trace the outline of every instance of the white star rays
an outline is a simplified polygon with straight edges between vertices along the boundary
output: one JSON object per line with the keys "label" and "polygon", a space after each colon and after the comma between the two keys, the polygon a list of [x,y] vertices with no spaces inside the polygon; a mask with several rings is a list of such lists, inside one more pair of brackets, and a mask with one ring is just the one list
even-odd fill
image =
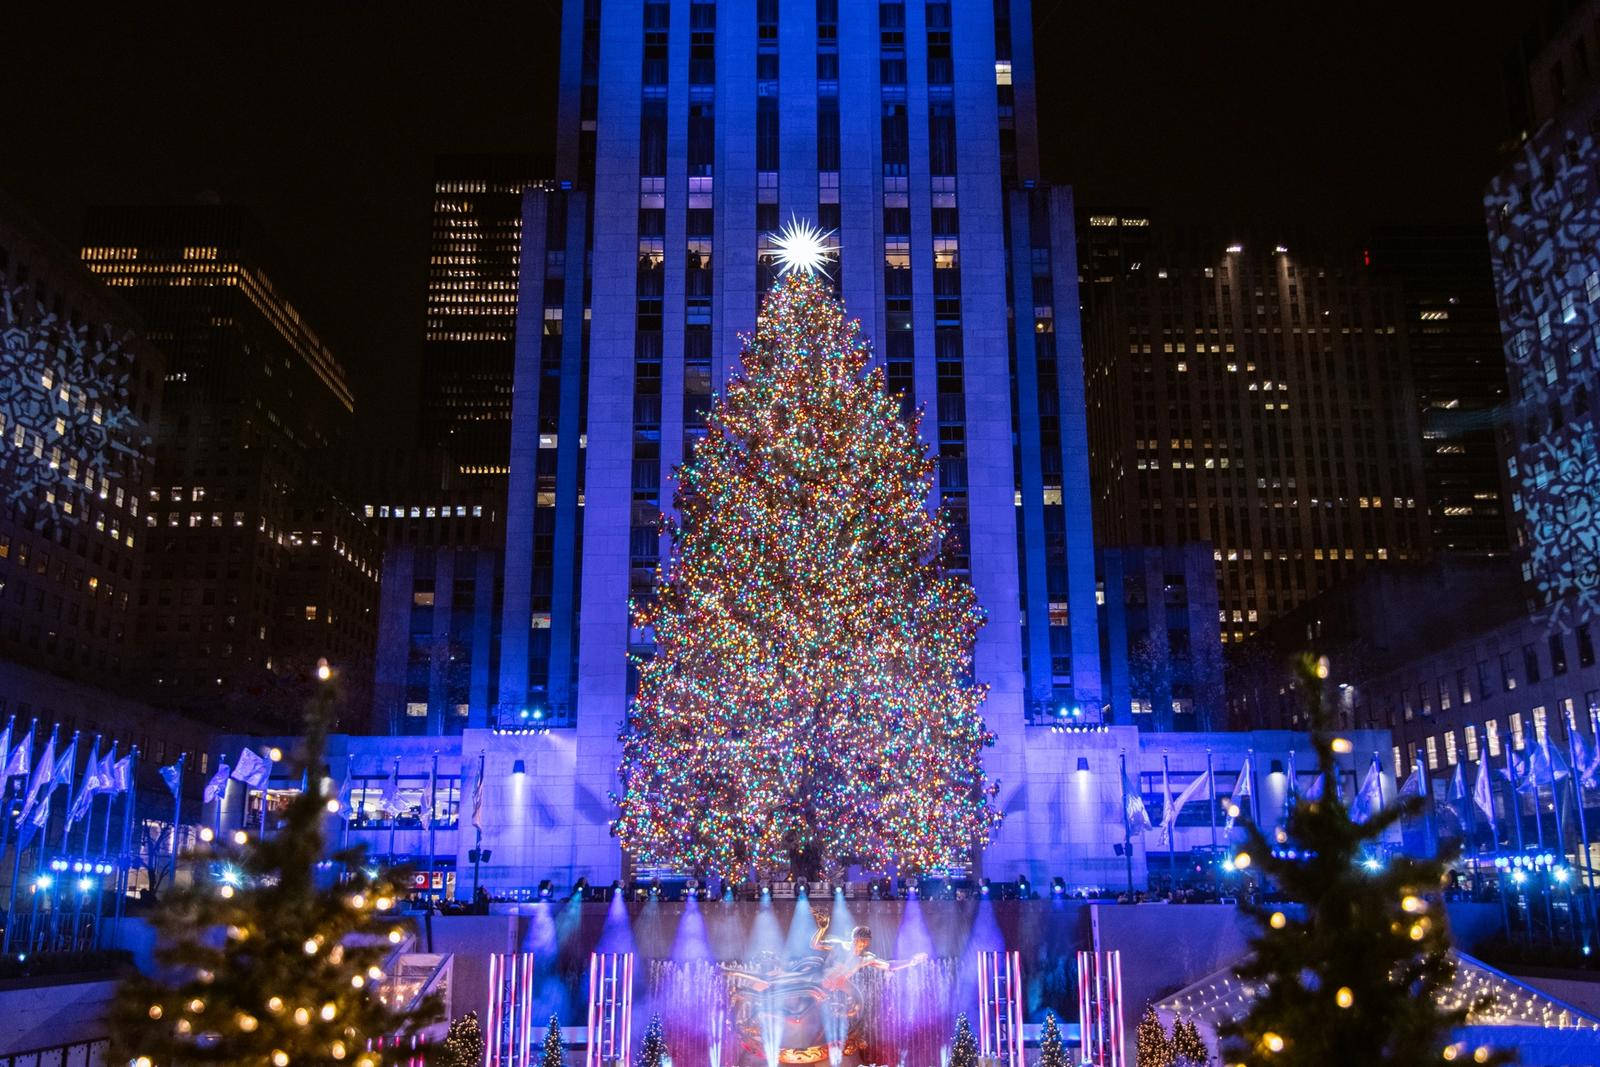
{"label": "white star rays", "polygon": [[822,229],[810,221],[792,216],[789,222],[770,238],[770,247],[776,261],[780,274],[795,273],[817,274],[829,278],[826,265],[837,257],[838,251],[835,231]]}

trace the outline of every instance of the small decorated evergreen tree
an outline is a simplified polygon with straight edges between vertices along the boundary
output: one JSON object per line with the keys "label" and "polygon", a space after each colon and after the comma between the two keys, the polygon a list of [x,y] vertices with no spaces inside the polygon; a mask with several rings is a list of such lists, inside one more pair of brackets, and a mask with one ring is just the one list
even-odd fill
{"label": "small decorated evergreen tree", "polygon": [[476,1011],[471,1011],[451,1022],[443,1048],[443,1067],[482,1067],[485,1048],[482,1030]]}
{"label": "small decorated evergreen tree", "polygon": [[553,1013],[550,1017],[544,1041],[540,1067],[564,1067],[564,1046],[558,1019]]}
{"label": "small decorated evergreen tree", "polygon": [[1136,1028],[1136,1067],[1174,1067],[1174,1048],[1152,1005],[1147,1007]]}
{"label": "small decorated evergreen tree", "polygon": [[1210,1061],[1210,1054],[1193,1020],[1185,1018],[1175,1022],[1172,1030],[1171,1043],[1174,1067],[1207,1067]]}
{"label": "small decorated evergreen tree", "polygon": [[275,834],[262,838],[242,829],[228,840],[209,843],[200,858],[216,866],[220,875],[169,889],[148,916],[156,935],[156,970],[124,979],[111,1006],[109,1062],[160,1065],[248,1064],[274,1067],[341,1062],[352,1067],[377,1067],[410,1059],[409,1040],[439,1016],[439,998],[431,996],[413,1011],[389,1006],[379,995],[386,959],[407,936],[405,925],[389,913],[404,890],[403,872],[368,873],[360,847],[336,853],[325,871],[323,821],[333,801],[324,774],[325,739],[335,700],[326,672],[311,708],[302,750],[290,758],[314,785],[293,798]]}
{"label": "small decorated evergreen tree", "polygon": [[947,1067],[978,1067],[978,1047],[966,1014],[964,1012],[957,1015],[956,1028]]}
{"label": "small decorated evergreen tree", "polygon": [[663,1067],[669,1058],[660,1015],[656,1014],[651,1017],[635,1061],[635,1067]]}
{"label": "small decorated evergreen tree", "polygon": [[1040,1056],[1037,1067],[1072,1067],[1061,1036],[1055,1012],[1047,1012],[1040,1034]]}
{"label": "small decorated evergreen tree", "polygon": [[[1219,1026],[1226,1061],[1252,1067],[1301,1067],[1358,1063],[1372,1067],[1406,1067],[1465,1056],[1474,1063],[1506,1062],[1498,1050],[1453,1047],[1452,1031],[1488,1004],[1441,1004],[1454,976],[1446,914],[1438,896],[1447,869],[1445,860],[1379,855],[1384,836],[1400,819],[1420,813],[1421,797],[1405,796],[1362,819],[1353,816],[1335,788],[1315,797],[1299,796],[1284,827],[1271,840],[1259,825],[1246,824],[1247,843],[1234,858],[1234,865],[1258,870],[1287,898],[1301,905],[1297,913],[1257,904],[1244,907],[1259,923],[1249,959],[1236,970],[1240,980],[1260,990],[1243,1018]],[[1321,779],[1332,783],[1339,772],[1335,751],[1349,752],[1348,740],[1336,746],[1322,697],[1328,664],[1306,658],[1300,667]]]}

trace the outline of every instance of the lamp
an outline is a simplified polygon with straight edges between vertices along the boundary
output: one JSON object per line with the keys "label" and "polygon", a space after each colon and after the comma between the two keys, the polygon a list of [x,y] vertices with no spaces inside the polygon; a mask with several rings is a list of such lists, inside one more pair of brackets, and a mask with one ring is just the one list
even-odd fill
{"label": "lamp", "polygon": [[525,761],[521,759],[516,759],[513,764],[512,771],[513,776],[524,776],[526,773],[526,768]]}
{"label": "lamp", "polygon": [[1279,775],[1284,773],[1284,765],[1281,760],[1275,759],[1270,762],[1270,774]]}
{"label": "lamp", "polygon": [[1088,773],[1090,769],[1089,762],[1087,757],[1081,756],[1077,758],[1076,770],[1080,773]]}

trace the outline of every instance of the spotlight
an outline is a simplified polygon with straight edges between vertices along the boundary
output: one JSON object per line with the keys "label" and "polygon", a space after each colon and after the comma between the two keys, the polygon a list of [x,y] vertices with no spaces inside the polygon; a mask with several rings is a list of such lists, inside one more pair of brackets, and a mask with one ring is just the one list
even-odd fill
{"label": "spotlight", "polygon": [[833,886],[833,896],[842,898],[845,894],[845,887],[841,884],[837,884]]}
{"label": "spotlight", "polygon": [[1026,875],[1017,877],[1017,890],[1019,899],[1030,899],[1031,895],[1031,888]]}
{"label": "spotlight", "polygon": [[620,880],[614,880],[611,884],[611,898],[614,899],[618,897],[622,891],[622,884]]}
{"label": "spotlight", "polygon": [[526,773],[526,768],[525,761],[521,759],[516,759],[513,764],[512,773],[514,777],[523,777]]}
{"label": "spotlight", "polygon": [[981,896],[987,897],[990,893],[991,886],[989,878],[983,878],[980,883],[979,891]]}
{"label": "spotlight", "polygon": [[545,713],[542,707],[534,707],[531,712],[531,718],[535,721],[541,721],[545,718]]}
{"label": "spotlight", "polygon": [[52,885],[54,880],[51,875],[41,873],[35,880],[34,884],[36,889],[43,890],[48,890]]}
{"label": "spotlight", "polygon": [[83,893],[87,893],[93,886],[93,880],[87,877],[83,877],[78,880],[77,885],[78,890]]}
{"label": "spotlight", "polygon": [[1065,895],[1065,885],[1064,880],[1061,876],[1052,877],[1052,894],[1059,897]]}
{"label": "spotlight", "polygon": [[1088,774],[1090,770],[1089,762],[1087,757],[1081,756],[1077,758],[1076,769],[1079,774]]}
{"label": "spotlight", "polygon": [[552,882],[548,879],[544,879],[539,882],[538,889],[538,895],[540,900],[550,900],[553,895],[553,887]]}
{"label": "spotlight", "polygon": [[797,883],[796,890],[797,898],[803,900],[808,899],[808,884],[803,881]]}
{"label": "spotlight", "polygon": [[724,884],[722,896],[722,901],[730,903],[734,901],[734,892],[731,884]]}
{"label": "spotlight", "polygon": [[577,882],[573,887],[572,898],[581,900],[589,884],[586,877],[580,877]]}

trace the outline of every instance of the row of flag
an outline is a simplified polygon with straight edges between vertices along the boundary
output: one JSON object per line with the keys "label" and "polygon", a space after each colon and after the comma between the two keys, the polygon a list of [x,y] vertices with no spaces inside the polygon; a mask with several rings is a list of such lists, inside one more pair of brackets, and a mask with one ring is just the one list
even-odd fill
{"label": "row of flag", "polygon": [[[8,783],[18,775],[27,779],[21,794],[23,802],[15,825],[20,829],[27,826],[43,828],[49,820],[51,801],[58,786],[72,787],[76,769],[78,738],[76,733],[61,752],[57,752],[58,730],[53,728],[37,760],[33,756],[35,736],[33,725],[13,747],[14,718],[0,732],[0,752],[7,753],[0,778]],[[104,751],[91,751],[75,796],[70,800],[65,824],[68,829],[87,814],[94,799],[101,794],[116,795],[130,790],[133,774],[134,752],[117,758],[117,744],[114,740]]]}
{"label": "row of flag", "polygon": [[[1508,768],[1498,772],[1520,792],[1533,792],[1574,775],[1585,788],[1600,788],[1600,744],[1591,756],[1579,733],[1571,736],[1574,770],[1557,749],[1552,749],[1546,738],[1524,757],[1508,751]],[[1179,813],[1186,804],[1210,785],[1212,772],[1201,772],[1175,798],[1163,773],[1163,816],[1160,824],[1152,823],[1141,793],[1130,786],[1125,766],[1122,772],[1125,819],[1131,834],[1160,830],[1162,843],[1169,841]],[[1490,820],[1494,819],[1493,790],[1486,760],[1481,760],[1469,795],[1462,764],[1456,764],[1447,802],[1455,811],[1458,819],[1465,819],[1468,799]],[[1352,820],[1362,823],[1374,816],[1383,804],[1382,767],[1375,755],[1350,806]],[[1400,797],[1427,795],[1427,776],[1420,761],[1397,791]],[[1302,793],[1298,791],[1297,778],[1291,771],[1289,801],[1297,796],[1310,802],[1320,799],[1326,786],[1320,773]],[[1229,795],[1235,799],[1252,795],[1250,758],[1246,760]]]}

